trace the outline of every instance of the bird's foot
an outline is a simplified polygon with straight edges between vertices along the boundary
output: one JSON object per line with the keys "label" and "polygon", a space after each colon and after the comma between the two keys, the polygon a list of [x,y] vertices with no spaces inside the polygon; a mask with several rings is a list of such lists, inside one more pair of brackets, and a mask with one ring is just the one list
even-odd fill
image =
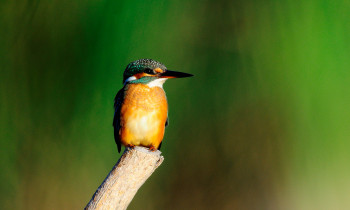
{"label": "bird's foot", "polygon": [[150,146],[152,147],[149,147],[149,150],[153,152],[157,150],[154,146]]}
{"label": "bird's foot", "polygon": [[135,147],[135,145],[131,144],[129,144],[126,146],[132,149],[136,148]]}

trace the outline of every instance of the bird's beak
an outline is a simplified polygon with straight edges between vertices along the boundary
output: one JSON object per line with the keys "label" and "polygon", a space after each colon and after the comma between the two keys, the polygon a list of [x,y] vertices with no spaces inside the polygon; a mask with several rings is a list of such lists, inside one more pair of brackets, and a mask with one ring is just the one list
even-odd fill
{"label": "bird's beak", "polygon": [[180,72],[168,70],[167,70],[165,71],[164,72],[159,74],[159,77],[162,78],[181,78],[194,76],[191,74]]}

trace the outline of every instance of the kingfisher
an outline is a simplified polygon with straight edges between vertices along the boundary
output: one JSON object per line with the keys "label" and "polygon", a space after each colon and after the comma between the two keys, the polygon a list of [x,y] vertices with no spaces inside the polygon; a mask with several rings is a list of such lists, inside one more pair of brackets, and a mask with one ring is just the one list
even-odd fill
{"label": "kingfisher", "polygon": [[136,146],[141,146],[149,148],[150,151],[155,151],[160,148],[164,135],[165,128],[168,124],[168,105],[166,96],[163,85],[166,80],[172,78],[181,78],[194,76],[191,74],[169,70],[161,63],[151,59],[140,59],[128,64],[123,75],[123,83],[124,85],[119,91],[115,97],[114,104],[114,109],[115,109],[113,122],[114,132],[114,136],[118,149],[120,153],[122,144],[126,147],[134,148]]}

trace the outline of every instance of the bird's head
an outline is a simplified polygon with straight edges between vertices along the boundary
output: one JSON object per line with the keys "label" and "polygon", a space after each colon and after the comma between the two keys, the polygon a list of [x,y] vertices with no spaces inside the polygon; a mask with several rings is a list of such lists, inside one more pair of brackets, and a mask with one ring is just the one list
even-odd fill
{"label": "bird's head", "polygon": [[162,87],[162,85],[167,79],[172,78],[180,78],[193,76],[194,75],[175,71],[166,70],[168,69],[161,63],[157,61],[150,59],[141,59],[130,63],[126,68],[124,72],[123,79],[123,84],[132,83],[139,83],[146,84],[150,86],[158,86]]}

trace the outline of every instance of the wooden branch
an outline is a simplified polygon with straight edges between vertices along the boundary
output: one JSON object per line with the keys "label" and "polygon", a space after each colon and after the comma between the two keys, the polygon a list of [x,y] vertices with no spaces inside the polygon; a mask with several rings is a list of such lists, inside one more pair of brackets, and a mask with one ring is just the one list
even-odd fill
{"label": "wooden branch", "polygon": [[143,184],[163,161],[164,159],[159,150],[153,152],[144,147],[135,147],[134,149],[126,148],[122,156],[118,161],[106,178],[97,190],[90,201],[85,208],[89,210],[102,209],[126,209],[138,190]]}

